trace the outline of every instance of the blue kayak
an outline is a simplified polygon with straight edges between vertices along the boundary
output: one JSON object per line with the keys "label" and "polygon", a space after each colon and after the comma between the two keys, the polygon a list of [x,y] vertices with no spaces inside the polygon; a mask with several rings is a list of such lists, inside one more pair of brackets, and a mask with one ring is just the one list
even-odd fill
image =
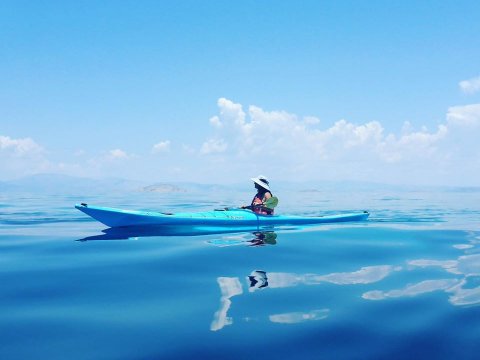
{"label": "blue kayak", "polygon": [[75,207],[96,220],[110,227],[144,226],[157,225],[180,226],[261,226],[284,225],[302,225],[358,221],[363,221],[367,219],[369,215],[367,211],[352,213],[342,213],[333,215],[315,216],[275,215],[261,215],[245,209],[234,209],[218,210],[203,212],[192,212],[166,213],[151,211],[124,210],[115,208],[91,206],[86,204],[77,204]]}

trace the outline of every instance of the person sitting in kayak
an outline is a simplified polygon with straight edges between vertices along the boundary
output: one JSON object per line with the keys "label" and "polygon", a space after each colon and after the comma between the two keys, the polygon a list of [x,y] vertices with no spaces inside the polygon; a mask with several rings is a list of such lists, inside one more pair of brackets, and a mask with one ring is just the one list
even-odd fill
{"label": "person sitting in kayak", "polygon": [[278,202],[277,198],[273,196],[270,190],[269,183],[265,176],[261,175],[255,178],[251,178],[254,182],[257,192],[254,197],[252,201],[250,206],[242,206],[243,209],[249,209],[256,213],[266,215],[272,215],[274,212],[274,208]]}

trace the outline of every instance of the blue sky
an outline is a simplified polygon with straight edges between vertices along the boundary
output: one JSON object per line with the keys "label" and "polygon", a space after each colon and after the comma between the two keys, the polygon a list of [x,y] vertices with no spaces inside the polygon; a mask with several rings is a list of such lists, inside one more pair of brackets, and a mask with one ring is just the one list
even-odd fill
{"label": "blue sky", "polygon": [[92,177],[112,176],[157,181],[237,182],[262,173],[278,180],[354,180],[413,184],[480,185],[480,47],[480,4],[476,1],[59,1],[16,1],[2,1],[0,48],[0,181],[35,173],[56,173]]}

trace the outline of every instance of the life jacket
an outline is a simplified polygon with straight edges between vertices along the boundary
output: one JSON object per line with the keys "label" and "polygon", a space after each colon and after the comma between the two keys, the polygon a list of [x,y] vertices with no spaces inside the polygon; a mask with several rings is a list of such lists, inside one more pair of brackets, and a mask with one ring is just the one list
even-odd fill
{"label": "life jacket", "polygon": [[271,196],[273,196],[271,192],[269,191],[268,191],[263,194],[263,198],[260,198],[258,193],[255,195],[251,203],[251,207],[252,211],[258,214],[267,215],[273,215],[274,213],[274,209],[270,209],[263,206],[263,202],[265,201],[265,194],[269,192]]}

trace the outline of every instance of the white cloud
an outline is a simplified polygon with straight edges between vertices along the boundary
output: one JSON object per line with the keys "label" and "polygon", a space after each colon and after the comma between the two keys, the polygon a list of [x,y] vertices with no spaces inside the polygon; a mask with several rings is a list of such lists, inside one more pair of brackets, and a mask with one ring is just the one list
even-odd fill
{"label": "white cloud", "polygon": [[80,157],[85,155],[88,153],[83,149],[79,149],[75,151],[74,154],[75,157]]}
{"label": "white cloud", "polygon": [[431,157],[437,150],[436,144],[438,143],[447,136],[448,130],[447,126],[443,125],[439,125],[437,130],[435,133],[431,133],[425,128],[418,132],[404,133],[398,138],[392,134],[389,135],[379,143],[380,157],[387,162],[397,162],[406,159],[413,159],[417,157]]}
{"label": "white cloud", "polygon": [[209,121],[212,126],[218,128],[224,127],[221,121],[218,116],[212,116]]}
{"label": "white cloud", "polygon": [[316,125],[320,123],[320,119],[316,118],[318,117],[310,116],[305,116],[303,120],[305,124],[310,125]]}
{"label": "white cloud", "polygon": [[113,149],[108,152],[108,154],[107,158],[113,160],[120,160],[127,159],[131,156],[124,151],[120,149]]}
{"label": "white cloud", "polygon": [[47,151],[40,145],[30,138],[20,138],[16,139],[8,136],[4,136],[0,135],[0,179],[10,179],[22,176],[48,171],[51,166],[51,164],[46,157]]}
{"label": "white cloud", "polygon": [[477,92],[480,91],[480,76],[466,80],[460,81],[459,86],[464,93],[468,94],[472,94]]}
{"label": "white cloud", "polygon": [[153,146],[152,151],[154,153],[162,153],[169,152],[171,143],[169,140],[165,140],[158,143]]}
{"label": "white cloud", "polygon": [[[222,97],[218,102],[219,112],[210,119],[210,124],[223,124],[212,128],[212,132],[201,148],[201,154],[222,153],[223,169],[230,174],[261,173],[274,174],[278,178],[292,180],[309,180],[316,179],[335,180],[344,179],[411,184],[435,184],[442,185],[455,184],[476,185],[480,170],[480,161],[476,160],[480,154],[474,132],[463,130],[461,125],[480,123],[480,104],[450,108],[444,122],[430,128],[405,122],[398,132],[388,131],[380,121],[357,123],[345,119],[339,120],[329,125],[315,118],[298,116],[284,111],[266,111],[256,105],[246,107]],[[218,168],[217,158],[206,158],[204,166],[211,169]]]}
{"label": "white cloud", "polygon": [[84,169],[88,169],[89,173],[94,174],[96,176],[100,176],[108,174],[109,176],[113,176],[113,174],[118,174],[122,172],[122,170],[129,171],[133,169],[124,165],[128,162],[129,166],[135,165],[129,160],[136,158],[136,155],[127,153],[127,152],[119,148],[116,148],[103,153],[97,154],[85,160]]}
{"label": "white cloud", "polygon": [[217,102],[220,109],[220,118],[222,118],[226,121],[233,121],[235,124],[240,126],[244,124],[246,115],[243,110],[241,104],[236,104],[229,100],[225,98],[220,98]]}
{"label": "white cloud", "polygon": [[0,136],[0,151],[5,152],[9,152],[14,155],[18,156],[22,156],[37,155],[43,153],[44,149],[33,140],[30,138],[13,139],[7,136]]}
{"label": "white cloud", "polygon": [[480,124],[480,104],[473,104],[469,105],[449,107],[447,115],[447,120],[449,125],[460,126],[476,126]]}
{"label": "white cloud", "polygon": [[[399,132],[390,132],[379,120],[360,123],[345,119],[330,123],[312,116],[300,116],[284,111],[267,111],[257,106],[244,106],[225,98],[217,100],[218,113],[208,119],[211,134],[195,144],[181,144],[180,151],[173,152],[168,156],[136,156],[118,148],[101,153],[80,150],[67,152],[71,159],[65,157],[66,152],[51,154],[29,137],[15,139],[0,135],[0,173],[6,178],[45,171],[75,174],[79,172],[99,175],[110,174],[129,174],[133,166],[137,172],[156,174],[151,162],[162,162],[162,166],[178,167],[180,163],[182,173],[186,176],[192,175],[197,180],[206,180],[221,162],[222,174],[229,177],[263,173],[279,179],[290,180],[362,180],[379,182],[466,185],[477,185],[480,171],[480,149],[477,138],[480,121],[480,104],[449,107],[444,122],[429,129],[405,122]],[[152,154],[159,154],[171,151],[171,141],[163,139],[149,149]],[[205,168],[204,175],[198,175],[198,166]],[[131,159],[139,160],[129,162],[127,167],[124,163]],[[214,156],[194,156],[199,155],[218,155]]]}
{"label": "white cloud", "polygon": [[228,146],[226,142],[222,139],[211,139],[205,142],[204,142],[201,148],[200,153],[205,155],[215,153],[220,153],[225,152]]}
{"label": "white cloud", "polygon": [[375,145],[380,143],[383,137],[383,132],[384,130],[380,123],[375,121],[362,125],[356,125],[345,120],[341,120],[336,122],[333,126],[323,131],[316,132],[316,140],[325,142],[325,144],[333,142],[341,144],[346,149],[370,144],[371,145]]}
{"label": "white cloud", "polygon": [[218,143],[220,138],[225,139],[233,144],[230,149],[237,152],[241,156],[251,157],[253,155],[271,155],[292,157],[296,162],[307,159],[316,163],[320,160],[329,161],[345,158],[349,159],[363,157],[367,154],[371,157],[384,161],[391,162],[406,161],[412,158],[429,157],[435,153],[437,143],[441,141],[448,133],[446,125],[440,125],[435,132],[429,132],[426,128],[414,133],[410,127],[405,126],[401,135],[387,134],[380,122],[374,121],[359,125],[343,120],[336,121],[331,127],[325,129],[309,128],[309,124],[318,124],[318,120],[308,118],[301,120],[295,115],[282,111],[274,111],[268,112],[256,106],[249,106],[248,118],[240,104],[236,104],[222,97],[218,102],[220,110],[218,121],[224,125],[224,129],[218,132],[216,140],[210,140],[208,144]]}

